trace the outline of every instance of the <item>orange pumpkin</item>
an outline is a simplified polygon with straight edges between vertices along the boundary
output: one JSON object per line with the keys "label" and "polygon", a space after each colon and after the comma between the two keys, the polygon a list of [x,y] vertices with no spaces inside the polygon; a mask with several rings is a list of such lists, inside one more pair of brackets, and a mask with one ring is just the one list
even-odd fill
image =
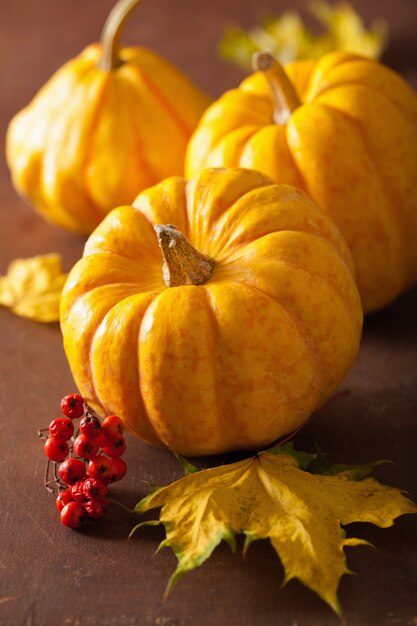
{"label": "orange pumpkin", "polygon": [[83,257],[70,272],[61,301],[61,323],[65,349],[77,387],[99,414],[119,414],[130,431],[151,444],[165,446],[184,455],[214,454],[235,449],[258,448],[295,429],[326,400],[348,371],[358,351],[363,313],[352,273],[352,264],[348,246],[331,220],[304,193],[291,187],[274,184],[260,173],[244,169],[226,170],[207,170],[190,182],[175,176],[140,194],[133,205],[120,207],[111,212],[89,238]]}
{"label": "orange pumpkin", "polygon": [[80,233],[90,233],[112,207],[133,201],[138,192],[169,176],[182,174],[187,142],[209,100],[180,71],[152,51],[139,47],[119,48],[120,31],[130,12],[140,0],[121,0],[110,15],[103,31],[101,45],[90,45],[77,57],[60,68],[26,108],[17,114],[11,122],[7,136],[7,156],[15,188],[29,200],[42,215],[55,224]]}
{"label": "orange pumpkin", "polygon": [[204,168],[214,166],[239,166],[257,169],[279,182],[294,185],[306,191],[334,220],[344,235],[350,247],[355,265],[357,280],[365,311],[370,312],[385,306],[417,281],[417,96],[396,73],[376,62],[347,53],[334,52],[316,61],[299,61],[288,65],[285,70],[266,53],[261,53],[255,62],[259,72],[246,79],[238,89],[230,90],[207,110],[189,144],[186,160],[186,176],[193,176]]}

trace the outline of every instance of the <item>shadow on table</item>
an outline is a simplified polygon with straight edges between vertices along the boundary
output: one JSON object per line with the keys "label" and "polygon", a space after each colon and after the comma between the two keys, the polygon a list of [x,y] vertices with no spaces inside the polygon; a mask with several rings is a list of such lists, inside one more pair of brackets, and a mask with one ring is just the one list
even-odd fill
{"label": "shadow on table", "polygon": [[385,309],[369,315],[365,319],[363,333],[363,337],[365,341],[369,337],[376,337],[378,336],[391,343],[397,340],[404,340],[414,342],[414,348],[417,349],[417,288],[414,289],[404,294]]}

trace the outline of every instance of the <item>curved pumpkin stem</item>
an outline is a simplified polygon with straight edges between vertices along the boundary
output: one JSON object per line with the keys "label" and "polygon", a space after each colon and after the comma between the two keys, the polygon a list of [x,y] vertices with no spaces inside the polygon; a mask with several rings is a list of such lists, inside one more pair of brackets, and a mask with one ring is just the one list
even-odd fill
{"label": "curved pumpkin stem", "polygon": [[164,225],[158,224],[154,226],[164,261],[163,266],[163,278],[167,287],[172,287],[184,285],[199,285],[205,282],[211,277],[215,263],[212,259],[200,253],[195,249],[181,232],[171,225]]}
{"label": "curved pumpkin stem", "polygon": [[258,52],[253,55],[252,64],[254,71],[262,71],[267,79],[270,87],[274,104],[274,123],[281,125],[285,125],[288,121],[293,111],[301,105],[301,103],[293,85],[286,74],[282,66],[272,55],[267,52]]}
{"label": "curved pumpkin stem", "polygon": [[119,0],[113,8],[108,16],[102,31],[101,37],[102,53],[99,65],[100,68],[106,71],[110,71],[120,66],[121,62],[119,55],[120,37],[123,27],[128,17],[135,7],[139,4],[141,0]]}

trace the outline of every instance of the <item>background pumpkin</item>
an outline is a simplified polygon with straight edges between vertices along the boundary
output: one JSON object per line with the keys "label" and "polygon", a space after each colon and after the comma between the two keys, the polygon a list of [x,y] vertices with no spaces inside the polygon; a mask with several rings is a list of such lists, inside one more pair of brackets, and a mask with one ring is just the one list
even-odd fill
{"label": "background pumpkin", "polygon": [[110,209],[120,204],[132,202],[139,191],[171,175],[182,174],[186,144],[209,100],[175,67],[152,51],[139,47],[119,48],[120,31],[130,11],[137,5],[139,0],[121,0],[110,15],[103,30],[102,45],[90,45],[77,57],[58,70],[27,107],[17,114],[10,123],[7,136],[7,158],[15,187],[49,220],[60,226],[81,233],[90,233]]}
{"label": "background pumpkin", "polygon": [[[357,354],[362,324],[362,309],[352,273],[350,250],[332,221],[302,191],[276,184],[258,172],[240,169],[222,170],[207,170],[190,182],[175,176],[140,194],[133,205],[113,210],[88,239],[83,257],[70,273],[61,302],[61,322],[65,349],[78,389],[101,415],[115,413],[122,417],[128,429],[151,444],[166,446],[185,455],[213,454],[240,448],[258,448],[297,428],[328,397],[346,374]],[[165,259],[163,280],[161,248]]]}
{"label": "background pumpkin", "polygon": [[417,97],[400,76],[379,63],[351,54],[336,52],[327,55],[317,61],[297,61],[283,68],[265,53],[257,57],[258,69],[264,69],[264,74],[257,73],[245,80],[239,87],[226,93],[207,110],[189,144],[186,160],[186,175],[191,176],[208,166],[239,166],[257,169],[279,182],[294,185],[308,192],[336,222],[350,246],[355,266],[358,285],[365,311],[370,312],[385,306],[417,281]]}

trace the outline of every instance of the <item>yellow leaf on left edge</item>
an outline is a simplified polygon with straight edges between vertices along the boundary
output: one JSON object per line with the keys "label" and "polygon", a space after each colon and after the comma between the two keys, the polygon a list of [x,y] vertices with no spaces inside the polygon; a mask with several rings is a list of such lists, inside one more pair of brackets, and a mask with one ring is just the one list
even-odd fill
{"label": "yellow leaf on left edge", "polygon": [[0,278],[0,304],[9,308],[18,315],[42,322],[55,322],[59,320],[59,306],[61,294],[67,275],[63,273],[61,257],[55,253],[40,255],[25,259],[16,259],[9,264],[7,275]]}

